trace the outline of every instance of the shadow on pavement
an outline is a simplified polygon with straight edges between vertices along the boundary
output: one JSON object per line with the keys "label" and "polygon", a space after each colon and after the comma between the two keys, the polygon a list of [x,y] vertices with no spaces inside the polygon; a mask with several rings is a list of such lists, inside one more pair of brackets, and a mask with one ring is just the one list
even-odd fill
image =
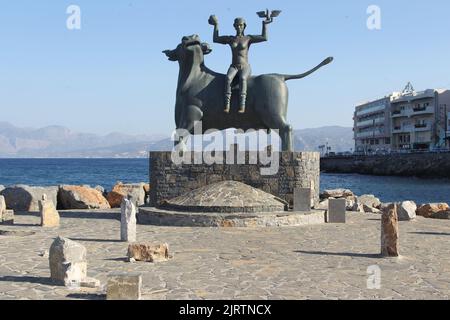
{"label": "shadow on pavement", "polygon": [[114,243],[125,242],[117,239],[98,239],[80,238],[74,238],[70,237],[68,238],[74,241],[78,241],[93,242],[102,242],[106,243],[110,242]]}
{"label": "shadow on pavement", "polygon": [[371,254],[359,253],[335,252],[331,252],[311,251],[306,251],[298,250],[293,252],[298,253],[299,253],[315,255],[335,256],[346,256],[350,257],[369,258],[381,258],[381,254]]}
{"label": "shadow on pavement", "polygon": [[1,277],[0,278],[0,282],[24,282],[35,283],[45,285],[54,286],[58,286],[58,284],[54,282],[51,278],[42,277],[24,276],[3,276]]}
{"label": "shadow on pavement", "polygon": [[84,293],[71,293],[73,294],[69,294],[65,297],[75,299],[94,300],[106,300],[106,294],[102,294]]}
{"label": "shadow on pavement", "polygon": [[409,232],[410,234],[427,235],[446,236],[450,236],[450,233],[438,232]]}
{"label": "shadow on pavement", "polygon": [[119,212],[89,211],[84,212],[82,211],[59,211],[59,214],[61,218],[71,218],[92,219],[112,219],[121,221],[120,220],[120,212]]}

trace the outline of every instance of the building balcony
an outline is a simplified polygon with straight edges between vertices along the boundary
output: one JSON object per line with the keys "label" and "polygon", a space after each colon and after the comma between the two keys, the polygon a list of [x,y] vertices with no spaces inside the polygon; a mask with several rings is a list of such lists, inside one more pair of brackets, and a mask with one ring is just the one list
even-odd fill
{"label": "building balcony", "polygon": [[430,126],[426,124],[416,124],[414,127],[414,131],[418,132],[429,131],[431,130],[431,126]]}
{"label": "building balcony", "polygon": [[383,105],[381,105],[373,107],[363,110],[355,112],[357,117],[370,114],[372,113],[381,112],[379,111],[384,111],[386,107]]}
{"label": "building balcony", "polygon": [[366,127],[375,126],[373,125],[384,123],[385,119],[383,118],[377,118],[375,119],[367,120],[358,122],[356,123],[356,127]]}
{"label": "building balcony", "polygon": [[382,132],[378,131],[368,131],[370,132],[357,133],[355,136],[356,139],[367,138],[382,138],[386,137],[386,134]]}
{"label": "building balcony", "polygon": [[434,114],[434,108],[430,106],[429,107],[415,108],[413,108],[413,112],[411,116],[421,115],[428,114]]}
{"label": "building balcony", "polygon": [[412,131],[414,127],[410,126],[406,126],[400,127],[402,126],[395,126],[397,127],[393,127],[392,132],[393,134],[406,133],[410,133]]}
{"label": "building balcony", "polygon": [[399,111],[394,111],[391,113],[391,117],[393,118],[408,117],[409,115],[404,111],[397,110]]}

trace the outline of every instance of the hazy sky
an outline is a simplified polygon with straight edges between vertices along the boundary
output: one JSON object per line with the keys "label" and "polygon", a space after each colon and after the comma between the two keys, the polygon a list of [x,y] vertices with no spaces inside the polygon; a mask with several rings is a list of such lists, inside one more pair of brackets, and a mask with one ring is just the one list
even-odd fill
{"label": "hazy sky", "polygon": [[[290,98],[288,119],[296,129],[333,125],[351,126],[354,105],[358,102],[382,96],[394,90],[401,90],[409,80],[418,89],[450,87],[450,20],[448,16],[450,4],[449,0],[377,0],[313,1],[235,0],[219,1],[91,0],[3,0],[0,12],[0,121],[8,121],[19,126],[39,127],[54,124],[66,126],[76,131],[103,133],[118,131],[135,134],[170,133],[174,127],[174,106],[178,64],[167,60],[161,51],[175,48],[183,35],[199,34],[202,40],[210,43],[214,51],[206,58],[206,65],[217,72],[225,72],[231,61],[231,53],[228,46],[212,43],[212,28],[207,22],[209,15],[214,13],[219,17],[221,34],[233,34],[233,19],[238,16],[246,17],[248,25],[246,34],[261,33],[261,21],[254,12],[267,8],[284,10],[269,28],[269,42],[252,45],[250,52],[250,62],[254,74],[277,72],[282,73],[300,73],[311,68],[330,55],[336,57],[334,62],[308,78],[289,82]],[[71,3],[81,7],[81,30],[70,30],[66,28],[67,8]],[[381,9],[381,30],[369,30],[366,25],[368,5],[377,4]]]}

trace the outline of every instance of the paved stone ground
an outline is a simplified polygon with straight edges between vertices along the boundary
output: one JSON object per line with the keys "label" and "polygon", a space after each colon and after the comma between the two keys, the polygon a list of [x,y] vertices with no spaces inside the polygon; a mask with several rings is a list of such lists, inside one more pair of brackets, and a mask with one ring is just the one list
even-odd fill
{"label": "paved stone ground", "polygon": [[[0,299],[104,299],[104,291],[90,289],[83,290],[52,286],[49,280],[48,258],[39,255],[43,250],[48,250],[55,236],[60,235],[82,243],[88,249],[88,275],[97,278],[105,285],[109,273],[117,271],[141,272],[143,276],[144,299],[450,299],[450,258],[448,247],[450,236],[450,221],[419,218],[414,222],[400,222],[400,229],[402,258],[396,259],[379,259],[380,215],[349,214],[348,224],[342,225],[331,224],[297,227],[247,229],[231,228],[218,229],[208,228],[138,226],[138,240],[169,243],[174,258],[167,262],[157,263],[125,263],[127,244],[120,242],[120,225],[118,211],[112,210],[107,212],[69,211],[62,212],[61,227],[56,230],[45,230],[37,226],[40,218],[30,215],[16,215],[16,226],[0,226],[3,231],[32,231],[36,234],[25,236],[0,236]],[[367,267],[377,264],[381,269],[381,290],[367,290]]]}

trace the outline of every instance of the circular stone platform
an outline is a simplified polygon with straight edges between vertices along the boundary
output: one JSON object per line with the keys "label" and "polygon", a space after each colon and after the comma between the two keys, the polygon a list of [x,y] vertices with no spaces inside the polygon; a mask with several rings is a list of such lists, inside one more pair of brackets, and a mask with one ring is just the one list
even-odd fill
{"label": "circular stone platform", "polygon": [[242,212],[250,213],[261,212],[269,212],[284,211],[286,205],[284,201],[266,192],[252,187],[240,182],[234,181],[224,181],[205,186],[201,188],[188,192],[183,195],[170,200],[164,203],[161,207],[165,209],[169,209],[178,211],[201,212],[233,213]]}
{"label": "circular stone platform", "polygon": [[236,181],[225,181],[216,183],[188,192],[183,195],[167,201],[160,208],[148,207],[141,207],[137,216],[138,223],[165,226],[234,227],[251,227],[294,226],[325,223],[324,211],[315,211],[306,213],[286,211],[287,203],[271,194]]}

